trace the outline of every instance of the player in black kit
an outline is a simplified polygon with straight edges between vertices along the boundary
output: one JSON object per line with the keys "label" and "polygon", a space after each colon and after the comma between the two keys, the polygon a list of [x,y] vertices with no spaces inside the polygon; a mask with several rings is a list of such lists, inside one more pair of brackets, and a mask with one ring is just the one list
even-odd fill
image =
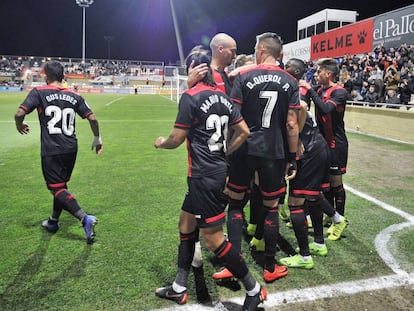
{"label": "player in black kit", "polygon": [[[330,191],[325,194],[331,205],[335,207],[336,211],[343,216],[345,215],[345,204],[346,196],[345,189],[343,185],[342,175],[346,173],[346,169],[348,156],[348,142],[345,129],[344,119],[347,97],[347,91],[342,87],[336,83],[337,76],[339,72],[339,68],[335,59],[329,58],[324,58],[317,61],[317,70],[315,77],[319,85],[318,91],[313,90],[310,84],[300,80],[300,85],[308,89],[313,102],[315,103],[315,111],[318,127],[328,144],[330,152]],[[342,233],[339,227],[334,224],[329,229],[330,234],[329,239],[334,240],[340,239]]]}
{"label": "player in black kit", "polygon": [[[195,247],[195,231],[198,226],[204,239],[206,247],[214,252],[216,259],[233,273],[242,282],[246,289],[246,296],[242,310],[256,310],[257,305],[266,299],[266,292],[250,273],[243,259],[225,237],[222,228],[225,218],[225,209],[226,203],[223,194],[227,172],[226,156],[231,155],[245,140],[249,134],[249,130],[240,113],[232,104],[230,98],[217,87],[212,77],[212,71],[209,67],[207,76],[183,94],[179,103],[179,109],[173,129],[168,138],[158,137],[154,144],[156,148],[175,149],[187,139],[188,161],[188,190],[181,209],[179,226],[180,238],[178,257],[178,270],[175,280],[172,285],[156,289],[155,293],[158,297],[172,300],[179,304],[184,304],[187,300],[187,282]],[[210,58],[205,50],[199,49],[191,52],[185,61],[188,69],[191,63],[196,66],[201,63],[205,63],[210,66]],[[227,142],[227,132],[230,129],[234,130],[234,135]]]}
{"label": "player in black kit", "polygon": [[20,134],[29,134],[29,126],[23,122],[26,115],[36,109],[39,117],[41,132],[41,149],[42,171],[48,188],[54,196],[52,214],[50,218],[42,222],[42,226],[50,232],[54,233],[58,231],[59,227],[58,221],[62,211],[65,210],[81,221],[86,234],[86,241],[89,245],[94,241],[95,235],[94,227],[97,221],[96,216],[88,215],[82,210],[74,196],[67,188],[67,184],[70,179],[75,163],[78,149],[75,128],[75,115],[78,114],[89,121],[94,136],[92,147],[98,155],[103,152],[98,122],[92,111],[81,96],[67,88],[63,87],[61,83],[64,77],[64,68],[60,63],[52,61],[45,64],[44,68],[47,86],[42,86],[32,89],[18,109],[15,115],[16,128]]}
{"label": "player in black kit", "polygon": [[[271,282],[288,274],[286,266],[278,266],[275,261],[276,247],[279,233],[278,212],[278,205],[280,197],[286,193],[285,177],[287,173],[293,179],[296,173],[296,154],[298,146],[298,111],[300,107],[299,90],[296,80],[277,65],[277,59],[281,56],[282,48],[282,41],[276,33],[265,33],[256,37],[255,55],[257,65],[241,71],[235,78],[231,95],[232,101],[239,107],[251,133],[244,146],[230,159],[229,176],[227,187],[230,198],[229,207],[233,210],[242,209],[244,196],[249,187],[255,171],[258,173],[260,189],[263,200],[263,212],[258,217],[258,225],[264,223],[264,231],[265,249],[264,253],[265,259],[263,277],[265,281]],[[241,221],[238,226],[242,226]]]}
{"label": "player in black kit", "polygon": [[[280,259],[280,263],[289,267],[311,269],[315,266],[311,255],[327,256],[327,248],[324,242],[322,221],[323,207],[330,209],[334,223],[342,223],[342,226],[346,224],[344,217],[334,211],[333,207],[326,201],[322,193],[323,189],[329,189],[329,149],[325,140],[318,128],[312,114],[309,109],[310,105],[309,97],[306,96],[307,90],[301,87],[300,90],[302,100],[301,105],[302,107],[300,121],[300,137],[302,149],[299,156],[298,165],[298,171],[295,179],[291,180],[289,186],[289,197],[288,201],[291,221],[299,247],[299,254],[293,256]],[[290,73],[298,80],[302,78],[307,69],[306,65],[302,60],[293,58],[288,61],[285,68]],[[306,217],[306,206],[307,206],[311,217],[314,230],[314,243],[309,244],[308,239],[308,229]]]}

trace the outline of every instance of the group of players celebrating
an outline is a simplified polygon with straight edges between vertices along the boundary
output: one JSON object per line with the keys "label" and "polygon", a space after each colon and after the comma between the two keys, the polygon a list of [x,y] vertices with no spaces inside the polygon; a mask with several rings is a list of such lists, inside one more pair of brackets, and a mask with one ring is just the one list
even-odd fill
{"label": "group of players celebrating", "polygon": [[[244,219],[243,208],[250,199],[250,223],[246,231],[253,236],[250,246],[264,252],[263,276],[264,282],[272,282],[288,274],[288,267],[313,269],[312,255],[327,256],[328,250],[324,242],[323,221],[324,214],[331,218],[332,224],[328,231],[328,239],[334,241],[339,239],[347,224],[344,214],[345,192],[342,182],[342,176],[346,171],[348,145],[343,122],[346,102],[346,90],[335,83],[339,69],[335,59],[320,59],[315,77],[318,83],[318,90],[302,79],[307,67],[300,59],[292,59],[282,68],[282,42],[278,34],[267,32],[256,37],[255,64],[241,66],[228,74],[227,69],[236,58],[237,44],[231,36],[221,33],[214,36],[210,44],[211,53],[199,46],[192,50],[186,60],[189,88],[181,97],[174,127],[167,138],[159,136],[154,143],[156,148],[174,149],[186,141],[188,152],[188,190],[181,209],[179,225],[180,238],[177,275],[172,285],[156,289],[155,295],[183,304],[188,301],[187,284],[190,269],[194,270],[197,298],[202,303],[210,299],[204,279],[198,236],[202,236],[206,248],[214,252],[216,260],[223,268],[212,276],[216,279],[236,278],[247,290],[242,310],[255,310],[258,305],[266,300],[266,290],[251,274],[243,258],[241,248]],[[279,205],[288,190],[290,219],[299,247],[298,253],[290,251],[289,256],[276,261],[276,249],[283,239],[279,232]],[[308,214],[314,229],[314,243],[308,243]],[[310,110],[311,101],[314,103],[315,119]],[[227,226],[227,237],[222,229],[225,222]]]}

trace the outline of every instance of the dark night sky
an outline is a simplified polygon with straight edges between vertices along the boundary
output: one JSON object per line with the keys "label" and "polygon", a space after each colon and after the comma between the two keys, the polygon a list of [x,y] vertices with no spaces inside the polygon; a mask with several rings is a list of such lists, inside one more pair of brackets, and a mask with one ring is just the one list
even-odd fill
{"label": "dark night sky", "polygon": [[[367,0],[363,1],[349,0],[345,1],[329,0],[312,1],[240,0],[174,0],[183,46],[184,55],[195,45],[211,37],[218,32],[225,32],[233,36],[238,42],[239,53],[252,53],[256,35],[268,31],[279,33],[286,44],[296,40],[297,20],[327,8],[356,10],[359,14],[358,20],[362,20],[385,12],[412,4],[412,0],[404,1],[375,1]],[[169,0],[95,0],[91,7],[86,9],[86,58],[108,58],[108,43],[103,36],[114,36],[113,40],[110,44],[110,57],[116,59],[121,59],[174,62],[179,58]],[[82,58],[82,10],[74,0],[0,0],[0,55],[56,56]]]}

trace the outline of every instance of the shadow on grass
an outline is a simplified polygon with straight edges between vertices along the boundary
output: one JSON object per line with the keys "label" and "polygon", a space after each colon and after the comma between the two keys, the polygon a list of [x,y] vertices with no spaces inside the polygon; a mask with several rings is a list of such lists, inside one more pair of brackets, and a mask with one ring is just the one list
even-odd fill
{"label": "shadow on grass", "polygon": [[[41,267],[46,253],[48,249],[52,234],[43,231],[38,248],[29,258],[19,271],[13,280],[0,295],[0,310],[33,310],[41,308],[48,309],[54,306],[39,306],[39,300],[49,295],[57,289],[59,289],[68,279],[77,278],[83,275],[86,262],[90,255],[91,251],[90,245],[86,245],[84,251],[78,257],[73,260],[72,264],[60,271],[60,273],[51,277],[45,276],[36,282],[37,275],[42,272]],[[56,267],[57,271],[62,267]]]}

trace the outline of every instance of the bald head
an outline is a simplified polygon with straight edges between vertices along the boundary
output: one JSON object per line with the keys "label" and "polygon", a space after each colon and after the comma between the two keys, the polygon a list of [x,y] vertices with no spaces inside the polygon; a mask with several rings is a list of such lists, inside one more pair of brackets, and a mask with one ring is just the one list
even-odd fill
{"label": "bald head", "polygon": [[229,35],[225,33],[217,33],[212,39],[210,43],[210,47],[212,51],[217,49],[220,45],[227,47],[232,45],[236,45],[236,41]]}
{"label": "bald head", "polygon": [[223,69],[231,64],[234,59],[235,59],[237,50],[237,44],[234,38],[227,34],[223,33],[217,33],[212,39],[210,43],[210,47],[212,55],[212,65],[221,69]]}

